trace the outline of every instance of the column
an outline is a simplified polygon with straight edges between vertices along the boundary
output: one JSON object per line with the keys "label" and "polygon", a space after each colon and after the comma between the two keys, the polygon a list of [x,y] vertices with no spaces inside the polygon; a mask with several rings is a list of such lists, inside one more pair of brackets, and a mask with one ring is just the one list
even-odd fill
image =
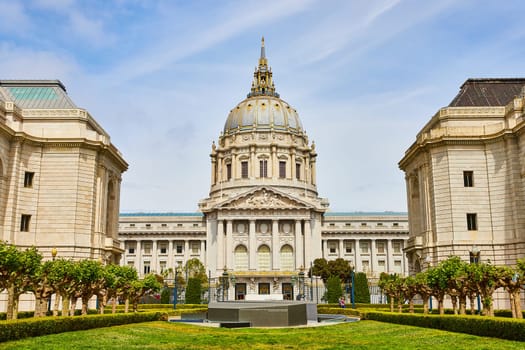
{"label": "column", "polygon": [[189,239],[185,239],[184,242],[184,264],[191,258],[190,254],[190,250]]}
{"label": "column", "polygon": [[328,248],[327,240],[322,240],[322,257],[328,260],[329,255]]}
{"label": "column", "polygon": [[276,146],[272,144],[271,148],[271,177],[272,179],[279,178],[279,172],[277,164]]}
{"label": "column", "polygon": [[376,265],[377,267],[376,258],[376,250],[375,239],[371,239],[371,244],[370,263],[370,270],[375,276],[376,270]]}
{"label": "column", "polygon": [[311,163],[311,181],[312,185],[316,186],[316,159],[314,158],[312,158]]}
{"label": "column", "polygon": [[156,239],[152,241],[152,249],[151,268],[151,272],[158,272],[160,271],[158,265],[158,256],[157,241]]}
{"label": "column", "polygon": [[362,267],[360,249],[360,241],[359,239],[355,239],[354,245],[355,251],[355,262],[354,260],[355,271],[360,272],[362,271]]}
{"label": "column", "polygon": [[170,240],[168,240],[168,255],[167,268],[173,268],[174,264],[174,251],[173,247],[174,241]]}
{"label": "column", "polygon": [[200,258],[200,259],[204,266],[206,266],[207,263],[206,258],[206,253],[205,240],[201,240]]}
{"label": "column", "polygon": [[295,268],[297,269],[302,265],[304,264],[303,259],[302,233],[301,228],[301,221],[296,219],[295,224]]}
{"label": "column", "polygon": [[226,243],[224,251],[225,251],[225,264],[230,270],[233,266],[232,265],[232,252],[233,236],[232,238],[233,232],[233,225],[232,220],[227,220],[226,227]]}
{"label": "column", "polygon": [[291,151],[291,177],[292,181],[297,181],[296,176],[296,163],[295,148],[292,148]]}
{"label": "column", "polygon": [[224,225],[223,220],[218,220],[217,223],[217,269],[218,273],[222,270],[225,264],[224,257]]}
{"label": "column", "polygon": [[236,178],[237,170],[237,154],[232,148],[232,161],[231,165],[232,179],[234,179]]}
{"label": "column", "polygon": [[257,251],[256,243],[257,245],[256,238],[256,234],[255,230],[256,228],[255,224],[255,220],[250,220],[249,227],[249,259],[249,270],[251,271],[255,271],[256,269],[256,249]]}
{"label": "column", "polygon": [[340,258],[344,258],[344,241],[345,240],[341,239],[339,241],[339,252],[338,257]]}
{"label": "column", "polygon": [[311,232],[310,221],[311,220],[307,219],[304,224],[304,244],[305,248],[304,267],[307,268],[306,264],[307,265],[309,265],[311,261]]}
{"label": "column", "polygon": [[272,220],[272,266],[274,271],[279,270],[280,268],[280,254],[279,233],[279,221],[277,220]]}
{"label": "column", "polygon": [[402,240],[404,241],[401,241],[401,247],[402,265],[402,275],[404,276],[408,275],[408,260],[407,256],[403,251],[406,240]]}
{"label": "column", "polygon": [[387,241],[387,264],[388,264],[387,268],[387,272],[390,274],[394,272],[393,254],[392,241],[393,240],[389,239]]}
{"label": "column", "polygon": [[137,254],[137,260],[134,262],[136,263],[135,265],[139,274],[139,276],[142,276],[143,271],[142,262],[142,240],[137,240],[137,246],[136,244]]}
{"label": "column", "polygon": [[221,152],[218,156],[218,160],[217,165],[218,169],[217,173],[218,173],[216,181],[219,182],[217,183],[223,182],[224,176],[223,177],[224,169],[224,159],[222,154]]}
{"label": "column", "polygon": [[211,158],[212,167],[211,165],[211,184],[212,186],[216,184],[217,168],[217,163],[216,158],[217,157],[213,156]]}
{"label": "column", "polygon": [[255,174],[255,164],[256,160],[255,155],[255,146],[251,145],[253,146],[250,146],[250,157],[249,172],[249,176],[247,176],[251,179],[254,179],[256,175]]}

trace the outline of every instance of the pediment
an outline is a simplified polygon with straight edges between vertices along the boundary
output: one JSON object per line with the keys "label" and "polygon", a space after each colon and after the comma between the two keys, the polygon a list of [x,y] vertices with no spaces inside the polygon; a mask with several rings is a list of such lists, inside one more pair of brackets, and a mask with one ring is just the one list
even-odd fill
{"label": "pediment", "polygon": [[292,196],[267,187],[260,187],[237,196],[226,201],[218,205],[216,209],[296,209],[313,208],[312,205]]}

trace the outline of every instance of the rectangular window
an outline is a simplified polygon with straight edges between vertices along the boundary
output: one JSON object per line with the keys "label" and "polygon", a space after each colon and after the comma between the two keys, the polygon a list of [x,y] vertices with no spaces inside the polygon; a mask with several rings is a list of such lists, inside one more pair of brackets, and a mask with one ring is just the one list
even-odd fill
{"label": "rectangular window", "polygon": [[377,226],[383,226],[383,223],[377,223]]}
{"label": "rectangular window", "polygon": [[135,227],[135,224],[133,223],[128,226],[132,227]]}
{"label": "rectangular window", "polygon": [[467,228],[469,231],[473,231],[477,230],[477,214],[475,213],[468,213],[466,214],[467,224]]}
{"label": "rectangular window", "polygon": [[369,253],[368,242],[361,242],[359,243],[360,247],[360,250],[362,254],[367,254]]}
{"label": "rectangular window", "polygon": [[395,227],[399,227],[399,223],[393,223],[394,228]]}
{"label": "rectangular window", "polygon": [[260,177],[262,178],[266,178],[268,176],[267,173],[267,160],[260,160]]}
{"label": "rectangular window", "polygon": [[129,249],[128,247],[128,254],[135,254],[135,249],[134,247],[130,247]]}
{"label": "rectangular window", "polygon": [[22,214],[21,218],[20,231],[24,232],[28,232],[29,230],[31,218],[31,215]]}
{"label": "rectangular window", "polygon": [[285,178],[286,176],[286,161],[279,161],[279,177],[281,178]]}
{"label": "rectangular window", "polygon": [[401,243],[399,242],[393,242],[392,244],[394,253],[401,253]]}
{"label": "rectangular window", "polygon": [[330,242],[329,245],[329,253],[332,254],[336,254],[336,243],[332,242]]}
{"label": "rectangular window", "polygon": [[361,223],[361,225],[362,227],[367,226],[367,223]]}
{"label": "rectangular window", "polygon": [[167,254],[167,246],[164,244],[163,243],[160,247],[160,254]]}
{"label": "rectangular window", "polygon": [[301,179],[301,165],[300,163],[296,163],[296,179],[299,180]]}
{"label": "rectangular window", "polygon": [[145,243],[144,246],[144,254],[151,254],[151,250],[152,244],[150,243]]}
{"label": "rectangular window", "polygon": [[200,243],[198,242],[192,242],[191,246],[192,254],[198,254],[199,252],[199,247]]}
{"label": "rectangular window", "polygon": [[128,261],[127,264],[128,267],[134,267],[134,261]]}
{"label": "rectangular window", "polygon": [[379,254],[384,254],[385,252],[385,243],[383,242],[376,242],[376,247],[378,255]]}
{"label": "rectangular window", "polygon": [[178,254],[182,254],[183,252],[183,246],[181,244],[177,244],[176,247],[176,253]]}
{"label": "rectangular window", "polygon": [[244,178],[248,178],[248,162],[246,161],[242,161],[241,164],[241,177]]}
{"label": "rectangular window", "polygon": [[149,261],[144,261],[144,270],[143,268],[144,274],[146,274],[150,273],[151,268],[150,263]]}
{"label": "rectangular window", "polygon": [[368,272],[369,270],[369,261],[367,260],[363,260],[362,263],[362,271],[364,272]]}
{"label": "rectangular window", "polygon": [[401,261],[399,260],[395,260],[394,263],[394,271],[397,273],[401,273],[401,266],[402,268]]}
{"label": "rectangular window", "polygon": [[464,171],[463,174],[464,183],[464,187],[473,187],[473,171]]}
{"label": "rectangular window", "polygon": [[335,223],[330,223],[329,226],[331,227],[335,227]]}
{"label": "rectangular window", "polygon": [[161,223],[161,227],[167,227],[167,224],[163,223],[162,225]]}
{"label": "rectangular window", "polygon": [[386,265],[384,260],[379,260],[378,263],[378,270],[384,272],[385,270]]}
{"label": "rectangular window", "polygon": [[145,224],[146,228],[151,228],[151,224]]}
{"label": "rectangular window", "polygon": [[350,223],[345,223],[346,228],[347,227],[351,227],[353,225]]}
{"label": "rectangular window", "polygon": [[270,284],[268,283],[259,283],[258,286],[258,294],[261,295],[269,295],[270,293]]}
{"label": "rectangular window", "polygon": [[194,223],[193,226],[194,227],[199,227],[199,224],[198,223]]}
{"label": "rectangular window", "polygon": [[24,181],[24,187],[32,187],[33,185],[34,172],[25,172]]}
{"label": "rectangular window", "polygon": [[230,180],[232,176],[232,169],[231,162],[230,164],[226,164],[227,176],[227,180]]}
{"label": "rectangular window", "polygon": [[347,254],[351,254],[352,252],[352,243],[350,242],[345,242],[345,250]]}
{"label": "rectangular window", "polygon": [[160,269],[160,273],[163,273],[166,269],[167,264],[166,261],[160,261],[159,263]]}
{"label": "rectangular window", "polygon": [[182,223],[178,223],[177,226],[177,227],[181,227],[184,225]]}

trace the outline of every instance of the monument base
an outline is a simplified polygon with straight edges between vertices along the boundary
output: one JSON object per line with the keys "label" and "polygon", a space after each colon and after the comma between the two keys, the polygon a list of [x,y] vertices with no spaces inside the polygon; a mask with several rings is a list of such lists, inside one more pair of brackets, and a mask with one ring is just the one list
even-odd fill
{"label": "monument base", "polygon": [[208,307],[208,320],[212,322],[217,322],[227,324],[233,324],[237,323],[246,325],[247,321],[252,327],[281,327],[307,325],[309,320],[317,320],[317,313],[316,304],[302,301],[276,301],[270,302],[242,301],[228,302],[220,302],[210,303]]}

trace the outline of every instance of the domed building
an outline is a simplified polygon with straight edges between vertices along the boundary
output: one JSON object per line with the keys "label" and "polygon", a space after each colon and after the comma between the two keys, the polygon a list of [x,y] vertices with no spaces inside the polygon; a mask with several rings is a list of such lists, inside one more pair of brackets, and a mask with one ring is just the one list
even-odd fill
{"label": "domed building", "polygon": [[[408,235],[407,213],[384,212],[378,213],[342,213],[328,212],[328,201],[318,196],[316,177],[316,152],[314,143],[310,142],[296,110],[277,93],[266,55],[263,38],[259,60],[248,96],[230,111],[218,140],[211,148],[211,183],[209,197],[200,201],[198,213],[121,213],[119,235],[124,253],[120,264],[136,267],[142,277],[149,272],[165,273],[172,281],[174,277],[170,271],[182,269],[187,261],[194,258],[199,259],[205,267],[211,279],[209,299],[263,300],[296,299],[301,293],[307,300],[320,301],[324,291],[320,278],[307,276],[307,271],[316,258],[334,259],[343,258],[359,272],[366,272],[371,279],[376,279],[381,272],[404,274],[406,262],[402,252]],[[372,301],[380,301],[381,296],[378,290],[372,297]]]}
{"label": "domed building", "polygon": [[310,144],[296,110],[280,98],[275,89],[271,69],[268,65],[263,38],[259,62],[254,74],[251,90],[247,97],[230,111],[217,145],[213,144],[211,155],[211,183],[210,196],[199,203],[200,210],[204,213],[207,227],[207,258],[209,269],[219,275],[225,269],[234,271],[236,277],[235,290],[236,296],[272,294],[271,290],[278,292],[282,289],[291,288],[291,277],[293,272],[321,256],[321,217],[328,207],[328,201],[318,197],[316,182],[316,155],[314,143]]}

